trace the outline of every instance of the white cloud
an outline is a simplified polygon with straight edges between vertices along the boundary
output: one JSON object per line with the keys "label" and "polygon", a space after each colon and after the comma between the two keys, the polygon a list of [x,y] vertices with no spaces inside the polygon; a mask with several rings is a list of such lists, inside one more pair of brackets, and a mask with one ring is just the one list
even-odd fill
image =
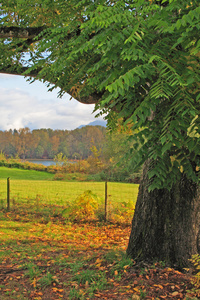
{"label": "white cloud", "polygon": [[22,77],[4,74],[0,74],[0,130],[19,129],[19,128],[28,127],[31,129],[45,128],[60,129],[66,129],[71,130],[76,128],[81,125],[85,125],[95,120],[95,114],[97,113],[92,114],[95,105],[90,105],[82,104],[73,99],[69,101],[70,96],[66,95],[61,99],[57,97],[57,92],[47,92],[47,88],[42,83],[38,82],[31,85]]}

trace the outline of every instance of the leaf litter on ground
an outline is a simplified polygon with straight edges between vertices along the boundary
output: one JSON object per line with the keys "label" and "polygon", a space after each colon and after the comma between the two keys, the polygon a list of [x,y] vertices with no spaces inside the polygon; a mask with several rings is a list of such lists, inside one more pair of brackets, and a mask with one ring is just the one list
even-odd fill
{"label": "leaf litter on ground", "polygon": [[162,262],[151,265],[143,264],[137,264],[125,254],[130,232],[130,226],[94,222],[80,223],[68,223],[52,219],[46,225],[41,218],[36,218],[28,216],[24,217],[23,213],[16,215],[14,210],[9,213],[2,210],[0,222],[0,288],[1,300],[24,299],[37,300],[80,299],[115,299],[119,300],[140,299],[198,299],[198,295],[191,282],[191,273],[184,273],[168,267]]}

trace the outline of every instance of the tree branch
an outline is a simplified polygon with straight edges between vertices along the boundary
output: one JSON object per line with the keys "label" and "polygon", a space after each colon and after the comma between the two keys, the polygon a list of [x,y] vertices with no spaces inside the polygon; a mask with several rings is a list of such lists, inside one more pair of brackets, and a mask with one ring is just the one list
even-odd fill
{"label": "tree branch", "polygon": [[[27,77],[37,78],[39,71],[39,69],[37,73],[35,70],[29,73],[30,74],[23,75],[23,73],[28,69],[25,67],[20,67],[20,71],[16,68],[15,70],[9,69],[9,67],[4,68],[6,69],[1,68],[0,70],[0,74],[5,74],[22,76]],[[95,92],[88,96],[83,96],[77,95],[77,97],[75,99],[79,102],[85,104],[97,104],[100,100],[103,95],[103,91],[102,93]],[[63,89],[64,91],[74,98],[72,95],[71,91],[70,91]],[[55,83],[53,82],[49,82],[53,84]],[[46,79],[44,78],[43,78],[44,80]]]}
{"label": "tree branch", "polygon": [[[34,38],[45,29],[48,27],[36,27],[22,28],[14,26],[11,27],[0,27],[0,38],[4,39],[9,38],[13,38],[26,39],[27,41],[27,46],[32,43]],[[37,80],[38,75],[41,70],[40,69],[29,72],[31,73],[24,74],[24,72],[28,70],[28,68],[20,65],[13,66],[15,65],[5,66],[1,65],[0,68],[0,73],[4,73],[12,75],[20,75],[22,76],[36,78]],[[79,94],[75,99],[80,102],[86,104],[94,104],[98,103],[104,93],[104,92],[98,93],[100,92],[95,92],[88,96],[83,96]],[[75,35],[80,35],[80,27],[78,26],[76,30],[74,32],[68,33],[65,39],[69,40],[70,39]],[[70,95],[74,98],[71,91],[65,90],[63,87],[62,90]],[[26,46],[21,43],[20,43],[16,45],[21,46],[23,45],[23,50],[21,51],[26,50]],[[44,76],[42,79],[49,82]],[[92,38],[94,34],[91,34],[90,38]],[[51,81],[50,83],[54,84],[56,83]]]}
{"label": "tree branch", "polygon": [[37,27],[21,28],[14,26],[10,26],[12,27],[0,27],[0,38],[15,38],[28,39],[32,39],[34,38],[46,28],[47,27]]}

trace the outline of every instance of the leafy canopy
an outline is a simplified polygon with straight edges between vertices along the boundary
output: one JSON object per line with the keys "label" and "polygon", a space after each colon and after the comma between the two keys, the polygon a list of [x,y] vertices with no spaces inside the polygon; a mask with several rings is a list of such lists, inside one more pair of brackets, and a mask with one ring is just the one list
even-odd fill
{"label": "leafy canopy", "polygon": [[155,0],[109,1],[101,0],[97,1],[87,0],[78,1],[52,0],[35,0],[28,3],[24,0],[7,1],[2,1],[1,8],[2,13],[1,26],[15,26],[19,28],[42,27],[41,32],[32,39],[6,38],[1,38],[0,55],[1,69],[15,73],[25,71],[24,75],[33,74],[38,78],[54,85],[50,88],[60,87],[60,95],[67,91],[78,100],[85,99],[95,95],[94,101],[97,107],[108,114],[108,119],[111,124],[115,123],[117,119],[121,118],[124,125],[131,124],[134,134],[129,138],[136,140],[129,152],[138,151],[131,159],[133,166],[138,166],[143,164],[145,160],[150,159],[151,165],[149,172],[151,183],[149,190],[166,187],[170,189],[174,182],[179,180],[183,171],[193,182],[198,182],[200,118],[199,119],[200,99],[199,88],[200,76],[199,71],[200,49],[199,33],[200,27],[199,19],[200,13],[199,1],[183,0],[168,0],[159,1]]}

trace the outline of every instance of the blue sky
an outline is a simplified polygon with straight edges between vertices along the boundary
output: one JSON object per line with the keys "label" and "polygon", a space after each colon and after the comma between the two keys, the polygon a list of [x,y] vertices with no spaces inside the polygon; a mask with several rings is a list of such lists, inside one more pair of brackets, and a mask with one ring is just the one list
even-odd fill
{"label": "blue sky", "polygon": [[24,77],[5,74],[0,74],[0,130],[19,129],[19,128],[28,127],[32,130],[41,128],[62,129],[72,130],[81,125],[86,125],[91,122],[97,120],[102,120],[104,117],[95,118],[96,113],[92,114],[95,105],[90,105],[82,104],[73,99],[69,101],[70,97],[68,94],[64,95],[61,99],[56,96],[58,91],[48,92],[48,88],[42,83],[38,81],[34,83],[30,84]]}

